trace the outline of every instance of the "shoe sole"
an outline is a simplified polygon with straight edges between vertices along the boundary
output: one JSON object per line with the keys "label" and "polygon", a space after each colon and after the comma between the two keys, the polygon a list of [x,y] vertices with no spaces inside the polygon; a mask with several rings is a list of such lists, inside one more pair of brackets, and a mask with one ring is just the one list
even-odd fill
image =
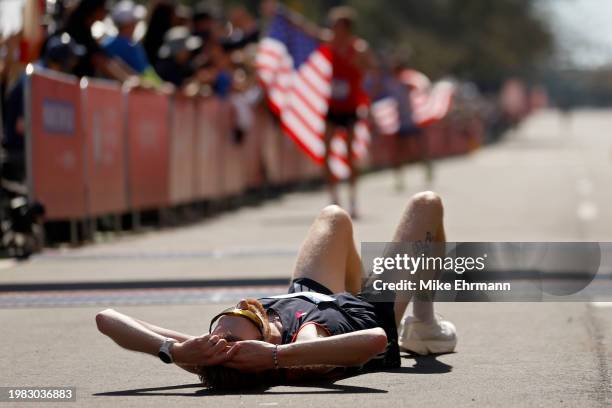
{"label": "shoe sole", "polygon": [[456,346],[456,340],[451,341],[447,340],[430,340],[426,341],[418,340],[405,340],[399,342],[400,350],[412,352],[420,355],[437,354],[448,353],[453,352]]}

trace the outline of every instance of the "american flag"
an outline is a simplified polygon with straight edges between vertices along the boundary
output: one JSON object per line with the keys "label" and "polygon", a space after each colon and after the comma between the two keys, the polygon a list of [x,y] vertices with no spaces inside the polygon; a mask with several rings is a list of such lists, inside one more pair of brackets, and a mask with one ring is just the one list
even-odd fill
{"label": "american flag", "polygon": [[[291,138],[318,164],[323,164],[325,153],[324,135],[331,91],[332,70],[331,51],[316,38],[297,26],[281,8],[271,22],[267,36],[261,40],[256,57],[256,67],[259,78],[266,92],[271,110],[279,117],[282,129]],[[337,133],[332,141],[329,161],[332,172],[339,179],[347,178],[350,173],[347,163],[346,139],[341,131]],[[361,158],[368,147],[370,135],[365,123],[360,123],[356,126],[353,147],[354,157]]]}
{"label": "american flag", "polygon": [[[331,150],[329,160],[329,164],[331,171],[336,178],[340,180],[346,179],[351,175],[347,160],[347,134],[345,129],[340,128],[336,130],[331,142]],[[357,161],[367,156],[369,147],[371,142],[371,138],[369,126],[365,120],[358,120],[354,128],[354,136],[352,145],[353,153],[353,158]]]}
{"label": "american flag", "polygon": [[422,73],[416,70],[406,69],[399,76],[400,82],[411,88],[410,99],[412,110],[412,115],[414,123],[419,127],[424,128],[440,120],[446,116],[451,109],[453,98],[455,91],[455,86],[451,81],[443,80],[437,82],[432,85],[429,79]]}
{"label": "american flag", "polygon": [[379,131],[382,135],[394,135],[400,130],[400,118],[398,102],[393,96],[385,96],[373,102],[371,108],[371,112],[373,120]]}

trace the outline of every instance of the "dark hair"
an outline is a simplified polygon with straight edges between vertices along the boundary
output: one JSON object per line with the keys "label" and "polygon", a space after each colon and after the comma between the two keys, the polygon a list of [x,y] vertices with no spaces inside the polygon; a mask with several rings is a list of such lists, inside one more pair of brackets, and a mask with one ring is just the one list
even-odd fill
{"label": "dark hair", "polygon": [[218,18],[218,14],[215,9],[209,6],[207,2],[199,2],[194,8],[192,17],[192,21],[195,22],[206,20],[213,20]]}
{"label": "dark hair", "polygon": [[94,13],[100,9],[107,9],[107,0],[81,0],[76,6],[66,17],[63,26],[64,30],[70,31],[76,27],[86,26],[89,22],[87,21]]}
{"label": "dark hair", "polygon": [[330,26],[334,26],[335,24],[340,23],[349,29],[353,28],[357,16],[354,9],[348,6],[338,6],[331,9],[328,14],[328,22]]}
{"label": "dark hair", "polygon": [[264,390],[272,386],[281,382],[281,370],[271,370],[258,373],[247,373],[231,368],[219,365],[214,366],[200,366],[198,375],[204,387],[216,390],[242,390],[251,389]]}
{"label": "dark hair", "polygon": [[153,66],[158,59],[158,53],[159,49],[163,43],[165,34],[172,26],[172,22],[175,11],[173,4],[165,1],[157,4],[153,10],[149,21],[147,30],[143,39],[142,43],[148,58]]}
{"label": "dark hair", "polygon": [[85,20],[96,12],[100,9],[107,10],[107,0],[81,0],[69,16],[68,19],[74,22],[81,22]]}

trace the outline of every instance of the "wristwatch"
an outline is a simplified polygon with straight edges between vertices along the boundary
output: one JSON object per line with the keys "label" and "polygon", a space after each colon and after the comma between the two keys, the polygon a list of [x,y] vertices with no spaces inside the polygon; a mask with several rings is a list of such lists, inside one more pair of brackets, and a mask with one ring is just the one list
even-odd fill
{"label": "wristwatch", "polygon": [[174,340],[176,339],[166,338],[160,348],[158,354],[158,356],[164,363],[169,364],[173,363],[173,360],[171,352],[172,346],[178,341]]}

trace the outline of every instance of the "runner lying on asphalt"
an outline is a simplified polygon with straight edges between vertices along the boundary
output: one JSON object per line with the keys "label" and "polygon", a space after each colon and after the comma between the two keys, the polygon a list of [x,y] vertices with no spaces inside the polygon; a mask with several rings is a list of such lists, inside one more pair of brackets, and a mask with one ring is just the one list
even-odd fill
{"label": "runner lying on asphalt", "polygon": [[[338,206],[329,206],[323,209],[312,225],[299,251],[288,294],[257,299],[243,299],[235,306],[223,311],[212,319],[209,333],[201,336],[188,335],[156,326],[108,309],[97,314],[96,320],[99,330],[124,348],[150,354],[198,375],[205,386],[216,388],[247,388],[310,378],[326,378],[350,368],[367,369],[400,367],[400,349],[421,354],[452,352],[456,344],[455,328],[450,322],[442,320],[434,314],[433,301],[420,298],[413,300],[413,316],[402,317],[410,300],[409,294],[396,297],[395,302],[373,302],[362,289],[362,265],[354,243],[352,222],[348,214]],[[445,242],[441,199],[430,191],[412,196],[393,236],[393,242]],[[434,272],[418,271],[417,278],[431,279]]]}

